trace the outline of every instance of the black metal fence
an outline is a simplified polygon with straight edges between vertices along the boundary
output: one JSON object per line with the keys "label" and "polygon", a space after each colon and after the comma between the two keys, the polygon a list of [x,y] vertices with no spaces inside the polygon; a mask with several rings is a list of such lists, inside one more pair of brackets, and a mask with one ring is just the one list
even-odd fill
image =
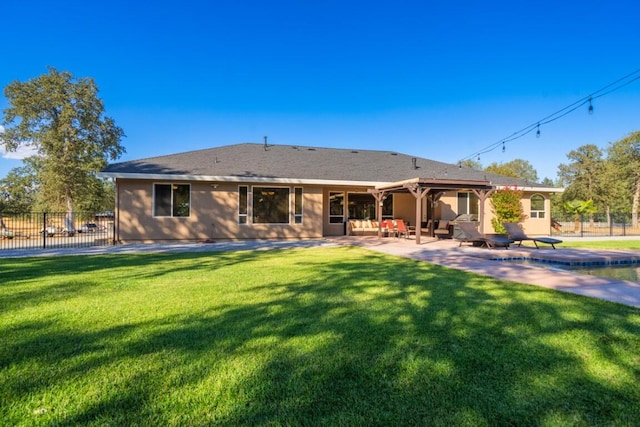
{"label": "black metal fence", "polygon": [[605,213],[598,212],[591,215],[581,215],[577,218],[570,214],[562,214],[556,215],[552,222],[552,234],[560,236],[573,237],[593,237],[636,236],[640,236],[640,226],[636,225],[634,227],[631,214],[612,213],[608,215]]}
{"label": "black metal fence", "polygon": [[72,214],[65,212],[32,212],[23,214],[0,213],[0,250],[13,249],[31,249],[70,248],[109,245],[114,244],[114,216],[98,213],[76,212]]}

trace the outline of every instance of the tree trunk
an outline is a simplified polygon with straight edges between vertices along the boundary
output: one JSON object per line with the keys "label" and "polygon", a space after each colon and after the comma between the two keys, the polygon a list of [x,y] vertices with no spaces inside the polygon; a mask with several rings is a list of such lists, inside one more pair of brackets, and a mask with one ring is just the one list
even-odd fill
{"label": "tree trunk", "polygon": [[638,227],[639,223],[638,213],[640,206],[640,176],[638,176],[637,179],[632,204],[632,227]]}
{"label": "tree trunk", "polygon": [[67,213],[65,217],[65,221],[64,228],[69,235],[74,235],[76,231],[75,226],[75,214],[73,204],[73,200],[68,196],[67,201]]}
{"label": "tree trunk", "polygon": [[579,231],[580,227],[580,215],[576,214],[575,216],[574,214],[574,232],[576,233]]}

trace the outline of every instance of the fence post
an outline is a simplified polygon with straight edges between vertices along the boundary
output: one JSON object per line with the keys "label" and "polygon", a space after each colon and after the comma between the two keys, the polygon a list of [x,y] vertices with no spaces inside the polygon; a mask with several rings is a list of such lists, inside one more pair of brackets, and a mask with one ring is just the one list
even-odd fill
{"label": "fence post", "polygon": [[45,211],[43,214],[43,225],[41,235],[42,233],[43,241],[43,249],[46,249],[46,245],[47,227],[47,214]]}

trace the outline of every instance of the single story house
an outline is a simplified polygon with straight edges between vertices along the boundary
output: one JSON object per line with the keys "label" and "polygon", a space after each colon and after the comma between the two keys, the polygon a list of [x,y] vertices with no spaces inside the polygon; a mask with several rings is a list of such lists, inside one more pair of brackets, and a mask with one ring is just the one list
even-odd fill
{"label": "single story house", "polygon": [[494,190],[513,185],[524,191],[522,203],[528,217],[523,226],[527,233],[533,235],[549,235],[551,227],[549,194],[562,190],[525,181],[404,154],[394,151],[356,150],[284,145],[269,145],[265,144],[245,143],[111,164],[99,174],[114,179],[116,188],[115,226],[116,240],[121,242],[178,241],[195,241],[229,239],[304,239],[349,234],[348,220],[379,220],[399,218],[416,227],[418,244],[421,234],[433,232],[422,228],[437,221],[450,221],[462,214],[478,216],[480,230],[492,234],[489,196]]}

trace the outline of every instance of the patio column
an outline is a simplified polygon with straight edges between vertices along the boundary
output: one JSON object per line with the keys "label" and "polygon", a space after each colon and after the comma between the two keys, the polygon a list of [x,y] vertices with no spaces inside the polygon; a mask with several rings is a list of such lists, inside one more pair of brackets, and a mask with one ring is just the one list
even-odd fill
{"label": "patio column", "polygon": [[378,222],[378,237],[382,239],[382,212],[384,200],[387,198],[387,192],[378,190],[369,190],[368,192],[373,195],[376,201],[376,207]]}
{"label": "patio column", "polygon": [[484,234],[484,226],[485,206],[485,202],[491,195],[495,191],[494,189],[486,190],[480,190],[472,189],[473,193],[477,196],[480,202],[480,206],[479,217],[480,227],[479,229],[480,233]]}
{"label": "patio column", "polygon": [[416,199],[416,224],[415,226],[416,244],[420,244],[421,238],[421,219],[422,203],[422,199],[428,194],[431,189],[430,187],[424,188],[417,184],[412,184],[405,186],[409,191]]}

